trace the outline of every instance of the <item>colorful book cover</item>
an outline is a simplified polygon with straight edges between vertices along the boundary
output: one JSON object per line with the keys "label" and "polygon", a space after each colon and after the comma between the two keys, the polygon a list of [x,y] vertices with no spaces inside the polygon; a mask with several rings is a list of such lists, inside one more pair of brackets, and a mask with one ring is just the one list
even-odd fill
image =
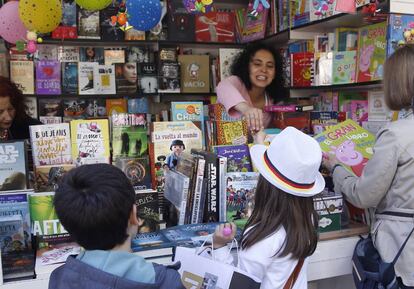
{"label": "colorful book cover", "polygon": [[300,52],[296,53],[291,53],[291,85],[294,87],[298,87],[309,86],[313,85],[314,79],[314,53],[308,52]]}
{"label": "colorful book cover", "polygon": [[322,133],[314,136],[315,140],[320,144],[323,153],[333,155],[343,167],[356,176],[360,176],[364,167],[373,154],[373,148],[375,141],[375,136],[360,126],[354,121],[348,118],[347,120],[336,125],[329,127]]}
{"label": "colorful book cover", "polygon": [[208,115],[210,119],[210,120],[214,120],[219,121],[217,120],[226,121],[236,121],[241,119],[242,118],[235,117],[231,117],[227,112],[225,108],[222,104],[216,103],[214,104],[212,104],[208,105]]}
{"label": "colorful book cover", "polygon": [[57,95],[61,94],[61,64],[57,61],[43,60],[41,61],[37,61],[36,66],[36,94],[51,95]]}
{"label": "colorful book cover", "polygon": [[[269,9],[265,9],[256,15],[250,13],[246,10],[244,10],[244,21],[242,30],[241,43],[245,43],[264,38],[268,16]],[[248,1],[251,3],[254,1]]]}
{"label": "colorful book cover", "polygon": [[46,125],[35,125],[29,127],[33,159],[34,166],[50,165],[71,164],[72,162],[70,133],[69,124],[65,123],[60,124]]}
{"label": "colorful book cover", "polygon": [[388,34],[387,49],[387,57],[394,53],[397,48],[405,44],[410,44],[414,42],[414,35],[413,31],[414,27],[414,15],[394,14],[389,14]]}
{"label": "colorful book cover", "polygon": [[0,237],[1,255],[13,252],[17,252],[23,250],[25,247],[25,239],[23,227],[23,221],[21,215],[12,215],[8,216],[0,216]]}
{"label": "colorful book cover", "polygon": [[36,192],[45,192],[56,191],[59,183],[62,179],[65,174],[70,170],[76,166],[69,164],[58,164],[56,165],[50,165],[36,166],[34,169],[35,179],[35,183],[34,187]]}
{"label": "colorful book cover", "polygon": [[252,171],[252,162],[251,164],[249,149],[247,145],[223,145],[221,146],[213,146],[213,150],[218,156],[222,156],[227,158],[227,172],[248,172]]}
{"label": "colorful book cover", "polygon": [[[339,110],[338,111],[348,112],[350,113],[351,111],[350,106],[350,102],[353,100],[367,100],[368,94],[368,92],[364,91],[340,91],[338,94],[338,106]],[[349,113],[349,117],[350,119],[350,115]]]}
{"label": "colorful book cover", "polygon": [[210,92],[210,61],[208,55],[179,55],[178,60],[181,65],[181,88],[182,92],[187,93],[197,92],[196,93]]}
{"label": "colorful book cover", "polygon": [[114,165],[122,170],[125,174],[133,186],[135,190],[144,190],[151,189],[152,182],[151,178],[151,174],[149,160],[149,156],[145,156],[136,158],[124,157],[120,157],[116,158],[113,162]]}
{"label": "colorful book cover", "polygon": [[31,228],[29,207],[28,194],[33,191],[18,191],[16,192],[2,192],[0,195],[0,218],[5,216],[18,215],[21,219],[23,223],[23,229],[25,237],[24,240],[24,244],[25,248],[31,248],[32,244],[31,243]]}
{"label": "colorful book cover", "polygon": [[160,214],[160,210],[159,193],[153,189],[148,191],[136,191],[135,199],[135,203],[137,207],[137,214],[138,220],[140,224],[138,229],[138,233],[154,232],[159,230],[159,223],[161,215]]}
{"label": "colorful book cover", "polygon": [[152,135],[153,151],[150,155],[152,163],[152,172],[156,181],[157,190],[162,190],[164,183],[164,176],[163,172],[168,156],[173,154],[172,149],[173,141],[180,141],[184,144],[183,148],[185,152],[190,151],[193,149],[202,149],[202,134],[200,122],[182,121],[166,121],[162,122],[153,122],[151,130]]}
{"label": "colorful book cover", "polygon": [[129,98],[128,101],[128,113],[149,113],[149,103],[148,98],[144,97],[139,97],[141,98]]}
{"label": "colorful book cover", "polygon": [[217,143],[219,145],[234,145],[247,144],[247,140],[248,132],[247,125],[245,121],[216,121]]}
{"label": "colorful book cover", "polygon": [[111,17],[117,15],[118,15],[119,5],[117,4],[122,2],[112,2],[112,4],[111,4],[105,8],[99,11],[100,15],[100,29],[101,39],[104,41],[123,41],[125,36],[125,32],[116,25],[114,25],[113,26]]}
{"label": "colorful book cover", "polygon": [[356,69],[357,51],[340,51],[338,52],[334,52],[332,73],[333,75],[333,84],[355,83]]}
{"label": "colorful book cover", "polygon": [[232,43],[235,42],[235,37],[234,30],[235,26],[234,17],[234,12],[230,11],[226,12],[213,11],[208,13],[198,14],[195,17],[195,37],[197,42],[228,42]]}
{"label": "colorful book cover", "polygon": [[27,168],[26,149],[24,141],[17,141],[13,142],[4,142],[0,143],[0,191],[17,190],[23,190],[27,188]]}
{"label": "colorful book cover", "polygon": [[73,120],[70,122],[72,146],[72,157],[77,166],[84,164],[101,163],[109,163],[110,158],[109,139],[109,128],[107,119],[93,119],[91,120]]}
{"label": "colorful book cover", "polygon": [[77,14],[76,4],[75,0],[66,0],[62,2],[62,19],[60,24],[52,33],[52,38],[59,39],[72,39],[77,38],[77,24],[76,26],[77,18]]}
{"label": "colorful book cover", "polygon": [[351,113],[351,117],[352,119],[360,124],[364,121],[367,121],[368,119],[368,101],[366,100],[352,100],[350,103]]}
{"label": "colorful book cover", "polygon": [[338,51],[343,51],[358,50],[358,40],[359,32],[358,28],[346,27],[337,27],[339,28],[335,28],[335,50]]}
{"label": "colorful book cover", "polygon": [[62,62],[62,93],[65,94],[78,94],[78,63],[76,62]]}
{"label": "colorful book cover", "polygon": [[227,181],[226,190],[227,214],[227,221],[234,222],[239,228],[243,229],[247,221],[250,217],[253,211],[254,207],[254,200],[259,173],[255,172],[234,172],[232,173],[227,173],[226,176]]}
{"label": "colorful book cover", "polygon": [[54,192],[49,192],[45,193],[38,193],[29,195],[29,203],[32,233],[32,234],[36,236],[53,235],[61,235],[59,234],[67,235],[68,233],[64,228],[60,222],[56,213],[53,202],[54,198]]}
{"label": "colorful book cover", "polygon": [[[204,109],[203,102],[199,102],[193,101],[195,102],[171,102],[171,109],[172,121],[200,121],[201,123],[203,136],[205,132],[204,123]],[[203,137],[203,145],[205,145],[205,138]]]}
{"label": "colorful book cover", "polygon": [[310,1],[309,6],[310,4],[310,22],[330,17],[338,13],[335,9],[336,5],[336,0],[312,0],[314,1]]}
{"label": "colorful book cover", "polygon": [[115,77],[115,66],[113,65],[98,65],[94,67],[94,68],[93,74],[94,88],[96,94],[115,94],[116,92]]}
{"label": "colorful book cover", "polygon": [[61,62],[79,62],[80,60],[80,56],[79,47],[71,46],[59,46],[58,51],[58,60]]}
{"label": "colorful book cover", "polygon": [[79,62],[78,65],[78,84],[79,94],[96,94],[94,78],[94,74],[95,66],[96,68],[99,64],[95,62]]}
{"label": "colorful book cover", "polygon": [[126,113],[128,112],[127,105],[127,100],[122,98],[117,98],[119,99],[106,99],[106,111],[108,116],[112,116],[114,114]]}
{"label": "colorful book cover", "polygon": [[23,61],[18,60],[14,61],[10,61],[10,80],[16,84],[20,91],[24,94],[34,94],[34,65],[33,61]]}
{"label": "colorful book cover", "polygon": [[338,112],[336,111],[319,111],[315,112],[310,112],[310,117],[312,133],[315,135],[323,132],[326,128],[327,127],[335,125],[338,123]]}
{"label": "colorful book cover", "polygon": [[358,45],[359,49],[358,58],[357,82],[362,82],[378,80],[382,79],[383,75],[383,66],[386,58],[387,38],[386,40],[387,32],[387,26],[386,22],[383,22],[370,25],[360,28],[359,33]]}
{"label": "colorful book cover", "polygon": [[148,154],[148,146],[147,129],[146,114],[134,114],[121,113],[111,115],[112,135],[112,156],[114,161],[119,157],[128,157],[133,158],[142,157]]}

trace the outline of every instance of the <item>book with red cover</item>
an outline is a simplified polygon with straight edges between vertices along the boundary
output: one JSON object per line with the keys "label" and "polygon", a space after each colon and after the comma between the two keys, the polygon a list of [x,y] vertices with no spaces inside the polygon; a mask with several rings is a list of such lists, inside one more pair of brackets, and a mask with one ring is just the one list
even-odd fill
{"label": "book with red cover", "polygon": [[288,126],[292,126],[304,132],[305,133],[310,133],[310,113],[308,112],[276,112],[275,114],[274,112],[273,123],[274,127],[281,129],[283,129],[287,127]]}
{"label": "book with red cover", "polygon": [[235,42],[235,36],[234,29],[235,25],[234,18],[234,12],[221,12],[215,11],[207,13],[203,14],[197,14],[195,18],[195,33],[196,41],[201,42],[228,42],[232,43]]}
{"label": "book with red cover", "polygon": [[310,52],[301,52],[297,53],[291,53],[291,85],[294,87],[304,87],[313,85],[314,77],[314,53]]}

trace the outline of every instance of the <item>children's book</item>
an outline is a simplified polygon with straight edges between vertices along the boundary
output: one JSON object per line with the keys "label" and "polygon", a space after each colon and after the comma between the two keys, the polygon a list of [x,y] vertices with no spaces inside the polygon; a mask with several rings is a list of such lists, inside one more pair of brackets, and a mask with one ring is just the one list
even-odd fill
{"label": "children's book", "polygon": [[232,173],[227,173],[226,177],[227,181],[226,188],[227,214],[227,221],[234,222],[239,228],[243,229],[247,221],[250,217],[253,211],[254,207],[254,201],[257,183],[259,177],[259,173],[255,172],[234,172]]}
{"label": "children's book", "polygon": [[235,24],[234,19],[234,12],[230,11],[226,12],[213,11],[208,13],[198,14],[195,17],[195,37],[197,42],[228,42],[232,43],[235,42],[235,38],[234,27]]}
{"label": "children's book", "polygon": [[116,92],[115,79],[115,66],[113,65],[98,65],[94,67],[93,75],[94,87],[95,93],[100,94],[115,94]]}
{"label": "children's book", "polygon": [[[251,41],[264,38],[268,16],[269,9],[264,9],[260,12],[255,13],[252,11],[247,11],[245,8],[244,13],[244,21],[242,29],[242,33],[241,42],[244,43],[251,42]],[[252,4],[253,4],[253,1],[248,1]]]}
{"label": "children's book", "polygon": [[[198,102],[195,101],[191,102],[171,102],[171,109],[172,121],[200,121],[201,123],[203,136],[205,132],[204,123],[204,111],[203,102]],[[205,145],[205,138],[203,137],[203,145]]]}
{"label": "children's book", "polygon": [[116,160],[113,160],[113,164],[117,167],[121,169],[127,177],[133,186],[135,190],[144,190],[151,189],[152,182],[150,169],[149,158],[147,155],[142,157],[117,157]]}
{"label": "children's book", "polygon": [[179,55],[178,60],[181,66],[181,90],[186,93],[193,92],[201,93],[206,92],[210,92],[210,63],[208,55]]}
{"label": "children's book", "polygon": [[213,150],[218,156],[222,156],[227,158],[227,172],[248,172],[252,171],[252,166],[250,158],[249,150],[248,146],[243,144],[244,145],[225,145],[213,146]]}
{"label": "children's book", "polygon": [[60,182],[65,174],[70,170],[76,166],[69,164],[58,164],[56,165],[48,165],[36,166],[34,169],[35,179],[35,183],[34,187],[36,192],[45,192],[56,191]]}
{"label": "children's book", "polygon": [[366,100],[353,100],[350,102],[351,112],[351,117],[352,119],[360,124],[364,121],[367,121],[368,119],[368,101]]}
{"label": "children's book", "polygon": [[375,140],[375,136],[360,126],[354,121],[348,118],[347,120],[336,125],[329,127],[322,133],[314,136],[315,140],[320,144],[323,153],[333,155],[340,163],[343,167],[356,176],[360,176],[368,160],[372,157]]}
{"label": "children's book", "polygon": [[23,61],[18,60],[14,61],[10,61],[10,80],[16,84],[20,91],[24,94],[34,94],[34,66],[33,61]]}
{"label": "children's book", "polygon": [[61,94],[61,65],[58,61],[50,60],[41,60],[36,62],[36,94],[51,95],[57,95]]}
{"label": "children's book", "polygon": [[137,204],[137,214],[138,220],[141,224],[138,229],[138,233],[150,232],[159,231],[159,221],[161,220],[160,207],[160,203],[159,201],[160,195],[157,191],[149,189],[151,190],[136,190],[135,201],[136,206]]}
{"label": "children's book", "polygon": [[314,53],[308,52],[300,52],[296,53],[291,53],[291,85],[295,87],[309,86],[313,85],[314,81]]}
{"label": "children's book", "polygon": [[387,26],[386,22],[383,22],[370,25],[360,28],[359,33],[358,46],[359,50],[358,57],[357,82],[362,82],[378,80],[382,79],[383,75],[383,68],[386,57],[387,39],[386,41],[387,33]]}
{"label": "children's book", "polygon": [[65,94],[78,94],[78,63],[76,62],[62,62],[62,93]]}
{"label": "children's book", "polygon": [[74,120],[70,121],[72,146],[72,155],[74,162],[77,166],[84,164],[101,163],[109,163],[110,156],[109,141],[109,128],[107,119],[93,119],[89,120]]}
{"label": "children's book", "polygon": [[111,115],[112,139],[112,156],[114,161],[119,157],[126,157],[133,158],[142,157],[148,154],[148,144],[147,131],[146,114],[134,114],[120,113]]}
{"label": "children's book", "polygon": [[310,22],[330,17],[338,13],[335,9],[336,5],[336,0],[312,0],[314,1],[309,1],[310,9]]}
{"label": "children's book", "polygon": [[26,149],[24,141],[13,141],[8,142],[0,142],[0,191],[19,190],[23,190],[27,188],[27,160]]}
{"label": "children's book", "polygon": [[414,34],[411,32],[414,28],[414,15],[394,14],[389,14],[388,34],[387,49],[387,57],[394,53],[397,48],[405,44],[412,44],[414,41]]}
{"label": "children's book", "polygon": [[46,125],[35,125],[29,127],[32,149],[33,161],[35,166],[52,165],[71,164],[72,162],[70,133],[69,124],[65,123],[60,124]]}
{"label": "children's book", "polygon": [[316,111],[314,112],[310,112],[311,130],[312,133],[316,135],[317,134],[322,133],[326,128],[327,127],[335,125],[338,123],[338,112],[336,111]]}
{"label": "children's book", "polygon": [[[151,129],[151,137],[153,145],[153,152],[150,154],[153,178],[156,182],[156,186],[158,190],[162,190],[164,183],[164,166],[167,165],[166,161],[169,156],[173,157],[175,153],[172,150],[173,141],[177,142],[182,141],[183,145],[182,147],[183,151],[191,151],[191,149],[202,149],[202,138],[201,123],[193,121],[166,121],[162,122],[153,122]],[[175,156],[179,158],[179,155]]]}
{"label": "children's book", "polygon": [[334,52],[332,73],[333,75],[333,84],[337,84],[354,83],[356,74],[356,67],[357,51],[353,50],[354,51],[342,51]]}
{"label": "children's book", "polygon": [[212,125],[216,125],[216,129],[217,145],[238,145],[247,143],[247,138],[248,134],[247,129],[247,125],[245,121],[215,121]]}

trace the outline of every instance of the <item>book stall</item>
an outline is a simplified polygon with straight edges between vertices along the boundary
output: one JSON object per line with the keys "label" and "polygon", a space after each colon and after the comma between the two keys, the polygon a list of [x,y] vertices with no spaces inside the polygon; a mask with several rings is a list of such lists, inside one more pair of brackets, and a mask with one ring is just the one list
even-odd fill
{"label": "book stall", "polygon": [[[54,192],[63,176],[73,168],[87,164],[108,163],[122,170],[135,189],[139,229],[132,241],[132,251],[151,262],[169,264],[173,262],[176,246],[198,247],[214,232],[217,225],[224,222],[235,222],[238,239],[254,209],[256,188],[259,174],[251,159],[249,149],[254,143],[246,120],[228,112],[217,100],[216,86],[231,75],[231,64],[250,43],[264,43],[276,48],[282,57],[286,96],[273,104],[267,102],[262,111],[271,115],[271,124],[265,129],[267,145],[284,128],[292,126],[312,136],[319,144],[323,153],[336,157],[347,171],[359,177],[365,165],[372,156],[376,133],[384,126],[403,117],[406,111],[391,111],[386,106],[381,84],[385,60],[401,45],[413,42],[414,9],[403,1],[337,0],[328,1],[316,0],[236,0],[194,1],[170,0],[151,1],[141,0],[26,0],[14,1],[0,0],[0,75],[9,78],[22,91],[26,114],[42,123],[29,126],[29,138],[0,140],[0,233],[2,276],[0,288],[47,288],[51,272],[64,263],[69,255],[79,254],[82,249],[60,223],[53,205]],[[308,264],[309,288],[335,288],[353,288],[351,259],[358,237],[369,233],[373,210],[356,208],[342,194],[335,192],[330,172],[320,167],[326,182],[325,190],[312,198],[318,217],[319,243]],[[402,10],[412,14],[400,14]]]}

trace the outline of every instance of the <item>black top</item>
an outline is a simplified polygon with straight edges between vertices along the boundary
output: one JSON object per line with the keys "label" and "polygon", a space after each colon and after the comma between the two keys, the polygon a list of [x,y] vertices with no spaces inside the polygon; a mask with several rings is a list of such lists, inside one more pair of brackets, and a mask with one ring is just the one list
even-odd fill
{"label": "black top", "polygon": [[39,120],[31,118],[32,117],[27,117],[22,120],[15,120],[10,128],[10,133],[8,139],[10,140],[29,139],[30,137],[29,126],[32,125],[37,125],[42,124]]}

